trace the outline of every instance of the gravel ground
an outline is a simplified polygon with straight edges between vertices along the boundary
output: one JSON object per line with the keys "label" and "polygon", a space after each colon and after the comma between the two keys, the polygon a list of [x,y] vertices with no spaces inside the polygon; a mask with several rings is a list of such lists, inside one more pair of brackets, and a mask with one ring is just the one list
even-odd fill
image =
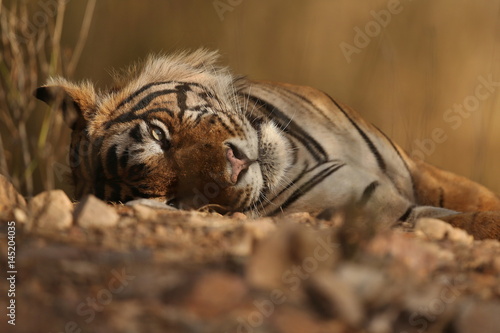
{"label": "gravel ground", "polygon": [[[345,211],[316,218],[305,212],[271,218],[250,219],[240,212],[226,217],[216,213],[164,210],[139,204],[132,206],[108,205],[92,196],[73,204],[62,191],[44,192],[26,203],[6,180],[0,176],[0,232],[2,240],[8,237],[10,221],[15,221],[15,259],[8,253],[6,242],[1,243],[1,266],[5,277],[14,259],[15,283],[0,283],[1,307],[7,315],[9,302],[15,300],[15,327],[9,323],[10,318],[4,314],[0,324],[0,332],[218,332],[270,332],[274,333],[331,332],[445,332],[476,333],[500,332],[500,242],[493,240],[476,241],[464,232],[438,220],[422,219],[414,226],[404,226],[394,229],[378,228],[377,218]],[[15,298],[7,295],[15,287]]]}

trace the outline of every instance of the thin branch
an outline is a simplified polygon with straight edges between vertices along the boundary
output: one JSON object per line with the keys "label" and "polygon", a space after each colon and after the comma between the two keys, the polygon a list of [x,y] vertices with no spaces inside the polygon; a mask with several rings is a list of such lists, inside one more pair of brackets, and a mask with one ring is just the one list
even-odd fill
{"label": "thin branch", "polygon": [[[0,136],[0,173],[8,178],[10,178],[9,171],[8,172],[7,162],[5,156],[5,151],[1,135]],[[1,4],[1,0],[0,1],[0,6]]]}
{"label": "thin branch", "polygon": [[74,52],[67,68],[67,73],[70,77],[73,74],[77,64],[78,63],[86,42],[92,21],[96,3],[96,0],[88,0],[81,29],[77,44],[76,44]]}
{"label": "thin branch", "polygon": [[49,75],[54,75],[58,70],[60,62],[61,48],[61,44],[60,44],[63,26],[64,20],[64,14],[66,5],[66,1],[59,0],[58,5],[56,21],[52,37],[52,50],[51,63]]}

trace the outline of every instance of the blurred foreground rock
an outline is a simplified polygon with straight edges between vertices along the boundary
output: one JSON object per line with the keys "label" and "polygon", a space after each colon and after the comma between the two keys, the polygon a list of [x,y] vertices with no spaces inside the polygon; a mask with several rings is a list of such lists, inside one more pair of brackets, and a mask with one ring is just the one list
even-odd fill
{"label": "blurred foreground rock", "polygon": [[73,204],[62,190],[53,190],[55,191],[44,192],[39,194],[31,199],[29,203],[29,213],[31,217],[30,223],[28,229],[37,228],[44,231],[55,230],[62,230],[67,229],[72,225],[73,221],[72,212],[73,214]]}
{"label": "blurred foreground rock", "polygon": [[[10,326],[4,318],[0,323],[0,332],[260,332],[286,333],[321,332],[439,332],[476,333],[500,332],[500,243],[494,240],[476,241],[438,220],[427,219],[419,222],[414,232],[365,228],[377,218],[357,216],[355,222],[349,217],[330,216],[317,219],[305,213],[252,220],[239,213],[226,217],[216,213],[178,211],[140,204],[130,206],[108,205],[91,195],[75,205],[60,190],[40,194],[30,201],[27,221],[16,223],[16,327]],[[21,198],[2,202],[0,215],[22,205]],[[7,260],[7,248],[1,247],[2,268]],[[0,293],[6,296],[8,287],[4,283],[0,285]],[[2,219],[0,231],[6,233],[6,220]]]}

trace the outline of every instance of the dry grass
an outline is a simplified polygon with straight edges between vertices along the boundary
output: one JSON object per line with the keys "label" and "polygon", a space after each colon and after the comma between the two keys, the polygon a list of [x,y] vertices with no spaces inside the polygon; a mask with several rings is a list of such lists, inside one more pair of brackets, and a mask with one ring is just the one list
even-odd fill
{"label": "dry grass", "polygon": [[27,1],[13,1],[8,5],[0,2],[0,47],[1,51],[0,56],[0,173],[7,176],[20,191],[29,197],[41,189],[53,189],[55,185],[55,177],[60,177],[67,169],[56,161],[67,152],[66,146],[53,144],[64,140],[66,133],[60,119],[47,107],[36,115],[37,105],[31,93],[50,76],[61,75],[72,78],[86,41],[95,6],[96,0],[88,0],[79,36],[72,48],[63,47],[61,40],[66,9],[66,1],[52,2],[53,7],[40,8]]}

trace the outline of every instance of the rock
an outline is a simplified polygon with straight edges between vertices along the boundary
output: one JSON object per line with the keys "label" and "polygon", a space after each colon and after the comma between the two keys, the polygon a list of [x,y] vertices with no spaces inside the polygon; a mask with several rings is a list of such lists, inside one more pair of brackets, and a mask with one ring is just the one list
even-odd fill
{"label": "rock", "polygon": [[281,227],[258,244],[255,251],[249,261],[247,268],[247,277],[249,282],[253,287],[265,289],[269,289],[285,287],[293,291],[297,290],[311,275],[323,270],[331,269],[338,259],[338,244],[332,242],[332,235],[328,232],[314,232],[302,226],[292,225]]}
{"label": "rock", "polygon": [[138,204],[133,206],[133,209],[136,215],[137,219],[144,222],[145,221],[153,221],[157,219],[159,214],[159,210],[148,205],[147,205]]}
{"label": "rock", "polygon": [[235,212],[231,214],[228,216],[232,219],[240,221],[243,221],[248,219],[247,215],[246,215],[243,213],[239,212]]}
{"label": "rock", "polygon": [[439,240],[448,239],[452,241],[466,244],[470,245],[474,240],[473,236],[470,235],[466,232],[464,230],[452,227],[451,225],[445,222],[438,219],[428,218],[421,218],[416,221],[415,230],[418,235],[425,235],[428,239],[433,240]]}
{"label": "rock", "polygon": [[349,285],[356,294],[356,297],[366,303],[374,304],[378,301],[388,298],[388,294],[391,294],[390,285],[391,285],[388,281],[388,277],[378,270],[370,267],[351,263],[344,263],[337,269],[337,278]]}
{"label": "rock", "polygon": [[13,185],[9,182],[5,176],[0,175],[0,220],[14,220],[14,219],[18,222],[23,222],[16,219],[15,209],[26,210],[26,202],[24,198],[17,192]]}
{"label": "rock", "polygon": [[[271,332],[290,333],[295,333],[314,332],[318,333],[323,332],[323,333],[330,332],[352,332],[347,325],[339,320],[327,320],[322,317],[320,321],[314,314],[309,313],[298,307],[288,306],[278,306],[280,303],[275,303],[276,305],[273,310],[273,322],[275,330]],[[246,331],[240,328],[240,332],[244,332]],[[252,330],[247,329],[246,332],[252,332]],[[253,330],[255,332],[263,332],[261,331]]]}
{"label": "rock", "polygon": [[39,229],[56,230],[63,230],[68,228],[72,225],[73,219],[72,213],[73,211],[73,204],[62,190],[55,190],[51,191],[43,192],[32,198],[29,204],[29,209],[34,227]]}
{"label": "rock", "polygon": [[193,313],[198,317],[214,317],[222,315],[240,305],[248,291],[248,289],[242,279],[236,275],[223,272],[209,272],[197,280],[193,288],[185,300],[185,305],[189,312]]}
{"label": "rock", "polygon": [[403,233],[399,232],[391,232],[387,233],[380,233],[371,241],[367,247],[368,253],[378,256],[391,258],[394,261],[402,264],[412,271],[415,278],[421,278],[425,279],[431,272],[439,268],[454,262],[455,257],[453,252],[447,249],[439,247],[439,245],[431,242],[425,242],[424,240],[416,238],[414,234]]}
{"label": "rock", "polygon": [[253,238],[258,241],[263,239],[276,230],[276,226],[271,218],[263,218],[256,220],[250,220],[245,223],[244,226],[245,231],[249,233]]}
{"label": "rock", "polygon": [[134,207],[137,206],[145,206],[153,208],[160,209],[177,210],[177,209],[164,203],[157,201],[149,199],[142,198],[134,200],[126,202],[126,206]]}
{"label": "rock", "polygon": [[284,274],[294,265],[291,256],[291,248],[293,245],[292,234],[296,232],[292,229],[279,229],[272,234],[257,245],[254,255],[249,259],[247,270],[247,279],[251,286],[262,289],[272,289],[282,287]]}
{"label": "rock", "polygon": [[117,225],[119,220],[119,216],[115,209],[92,195],[88,195],[79,203],[75,210],[75,220],[76,224],[84,228],[98,228],[96,229],[113,227]]}
{"label": "rock", "polygon": [[351,326],[358,327],[363,321],[365,316],[362,304],[353,289],[351,285],[340,279],[333,273],[325,272],[312,276],[307,282],[307,292],[311,302],[321,314],[329,318],[339,318]]}

